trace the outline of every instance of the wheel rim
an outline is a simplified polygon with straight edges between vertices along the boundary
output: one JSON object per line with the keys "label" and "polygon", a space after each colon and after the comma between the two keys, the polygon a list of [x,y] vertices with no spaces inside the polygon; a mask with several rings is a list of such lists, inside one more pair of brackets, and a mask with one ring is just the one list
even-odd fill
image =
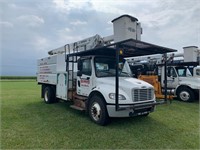
{"label": "wheel rim", "polygon": [[190,97],[190,95],[187,91],[184,91],[180,92],[180,98],[184,101],[188,101]]}
{"label": "wheel rim", "polygon": [[94,120],[97,121],[99,120],[101,116],[100,117],[101,113],[101,108],[99,104],[95,102],[92,104],[91,111],[91,115]]}
{"label": "wheel rim", "polygon": [[44,99],[47,103],[48,101],[48,96],[49,92],[47,91],[45,91]]}

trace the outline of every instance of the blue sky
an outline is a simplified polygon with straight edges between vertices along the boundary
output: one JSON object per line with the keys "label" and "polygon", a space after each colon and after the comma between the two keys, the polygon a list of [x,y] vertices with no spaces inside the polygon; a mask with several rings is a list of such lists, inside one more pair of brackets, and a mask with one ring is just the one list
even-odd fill
{"label": "blue sky", "polygon": [[64,45],[73,42],[98,34],[102,36],[113,35],[113,29],[111,20],[123,14],[128,14],[137,17],[143,28],[142,40],[151,43],[179,50],[181,53],[182,47],[189,46],[196,46],[200,47],[200,4],[199,0],[116,0],[37,0],[0,0],[0,71],[1,75],[35,75],[37,70],[36,61],[40,58],[48,56],[47,52],[53,49]]}

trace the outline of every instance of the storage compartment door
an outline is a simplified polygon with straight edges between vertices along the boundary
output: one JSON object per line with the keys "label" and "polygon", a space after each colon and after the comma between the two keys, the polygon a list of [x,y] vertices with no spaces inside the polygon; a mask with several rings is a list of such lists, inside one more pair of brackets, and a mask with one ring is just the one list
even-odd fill
{"label": "storage compartment door", "polygon": [[56,93],[56,97],[64,100],[67,100],[68,89],[67,84],[68,86],[67,82],[68,84],[68,74],[66,73],[58,73],[57,76],[57,80]]}

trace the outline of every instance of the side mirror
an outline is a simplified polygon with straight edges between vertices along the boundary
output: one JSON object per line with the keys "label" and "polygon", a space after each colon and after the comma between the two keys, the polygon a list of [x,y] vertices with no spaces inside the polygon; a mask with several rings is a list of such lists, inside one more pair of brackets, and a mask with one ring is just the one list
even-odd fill
{"label": "side mirror", "polygon": [[78,77],[82,76],[82,71],[78,70],[77,72],[77,76],[80,76]]}
{"label": "side mirror", "polygon": [[82,70],[82,60],[80,59],[78,59],[77,63],[78,67],[77,65],[78,69],[78,70]]}

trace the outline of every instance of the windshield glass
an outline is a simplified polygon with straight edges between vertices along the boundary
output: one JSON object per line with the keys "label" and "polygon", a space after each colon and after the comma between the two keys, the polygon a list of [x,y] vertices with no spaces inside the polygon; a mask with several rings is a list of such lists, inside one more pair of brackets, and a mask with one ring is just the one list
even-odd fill
{"label": "windshield glass", "polygon": [[[116,73],[115,66],[116,61],[115,58],[96,57],[94,62],[95,68],[95,72],[97,77],[108,77],[115,76]],[[128,64],[126,60],[124,59],[120,59],[118,66],[119,68],[119,76],[124,77],[129,77],[131,76],[131,72]]]}
{"label": "windshield glass", "polygon": [[176,67],[176,69],[178,76],[183,77],[192,76],[192,75],[188,68],[186,67]]}
{"label": "windshield glass", "polygon": [[198,69],[196,69],[196,75],[200,77],[200,68]]}

